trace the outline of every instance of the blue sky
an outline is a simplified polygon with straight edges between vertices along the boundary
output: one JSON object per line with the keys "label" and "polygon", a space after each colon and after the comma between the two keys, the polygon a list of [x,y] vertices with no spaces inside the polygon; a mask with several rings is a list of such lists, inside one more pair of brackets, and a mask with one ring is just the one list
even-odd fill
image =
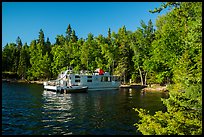
{"label": "blue sky", "polygon": [[108,28],[117,33],[119,28],[125,25],[126,29],[134,32],[140,25],[140,21],[144,20],[146,24],[150,18],[155,26],[156,19],[158,15],[165,14],[166,11],[164,11],[159,14],[157,13],[153,14],[148,12],[149,10],[160,6],[162,2],[2,2],[2,46],[4,46],[8,43],[16,42],[17,37],[19,36],[24,44],[26,41],[29,45],[32,40],[39,38],[38,37],[40,29],[42,29],[45,35],[45,40],[48,36],[52,44],[55,42],[55,37],[61,34],[65,36],[65,32],[69,23],[71,25],[72,29],[74,29],[78,38],[82,38],[86,39],[89,32],[96,36],[102,34],[103,36],[107,36]]}

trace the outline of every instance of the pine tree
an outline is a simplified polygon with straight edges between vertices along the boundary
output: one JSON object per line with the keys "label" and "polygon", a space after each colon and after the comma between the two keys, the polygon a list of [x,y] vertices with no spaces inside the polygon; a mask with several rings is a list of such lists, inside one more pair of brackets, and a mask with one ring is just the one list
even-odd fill
{"label": "pine tree", "polygon": [[108,36],[107,38],[110,42],[111,38],[111,29],[109,27],[108,32]]}
{"label": "pine tree", "polygon": [[29,55],[27,47],[28,49],[27,44],[26,42],[25,44],[22,48],[20,52],[20,58],[18,68],[17,74],[23,79],[25,79],[27,76],[27,70],[29,66],[29,61],[28,63],[29,57]]}
{"label": "pine tree", "polygon": [[69,24],[66,30],[66,41],[69,42],[71,38],[72,33],[72,29],[70,24]]}
{"label": "pine tree", "polygon": [[42,29],[40,29],[38,40],[38,44],[39,43],[42,45],[46,44],[45,43],[44,37],[44,33]]}
{"label": "pine tree", "polygon": [[76,35],[74,29],[71,34],[71,40],[73,43],[78,41],[78,37]]}

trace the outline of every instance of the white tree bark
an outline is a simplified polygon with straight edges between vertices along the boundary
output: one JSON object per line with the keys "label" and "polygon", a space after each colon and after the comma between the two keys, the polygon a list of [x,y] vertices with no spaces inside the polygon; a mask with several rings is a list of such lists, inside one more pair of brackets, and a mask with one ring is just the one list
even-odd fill
{"label": "white tree bark", "polygon": [[141,80],[141,84],[144,85],[144,83],[142,73],[140,67],[139,70]]}
{"label": "white tree bark", "polygon": [[145,72],[145,80],[144,85],[146,86],[147,83],[146,82],[147,78],[146,80],[147,76],[147,72]]}

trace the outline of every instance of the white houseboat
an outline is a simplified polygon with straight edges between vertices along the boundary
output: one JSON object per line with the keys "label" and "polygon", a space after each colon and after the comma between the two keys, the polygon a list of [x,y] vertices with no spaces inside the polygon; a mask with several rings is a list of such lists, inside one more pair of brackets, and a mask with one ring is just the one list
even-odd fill
{"label": "white houseboat", "polygon": [[58,79],[46,82],[44,82],[44,89],[49,90],[59,91],[66,92],[87,92],[87,90],[101,90],[118,89],[120,85],[121,84],[118,76],[114,76],[109,74],[109,72],[105,72],[101,69],[96,69],[94,73],[91,73],[87,71],[81,71],[78,73],[74,73],[71,69],[64,71],[59,74]]}

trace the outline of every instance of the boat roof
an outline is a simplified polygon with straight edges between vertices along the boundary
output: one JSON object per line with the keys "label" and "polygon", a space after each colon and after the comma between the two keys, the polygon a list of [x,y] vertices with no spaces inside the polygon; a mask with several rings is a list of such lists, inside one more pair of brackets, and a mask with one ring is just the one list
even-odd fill
{"label": "boat roof", "polygon": [[110,73],[108,72],[106,72],[101,69],[96,69],[94,72],[86,70],[77,71],[71,70],[66,70],[61,72],[61,74],[66,75],[66,74],[79,75],[86,75],[93,76],[97,75],[106,76],[117,76],[115,75],[110,75]]}

